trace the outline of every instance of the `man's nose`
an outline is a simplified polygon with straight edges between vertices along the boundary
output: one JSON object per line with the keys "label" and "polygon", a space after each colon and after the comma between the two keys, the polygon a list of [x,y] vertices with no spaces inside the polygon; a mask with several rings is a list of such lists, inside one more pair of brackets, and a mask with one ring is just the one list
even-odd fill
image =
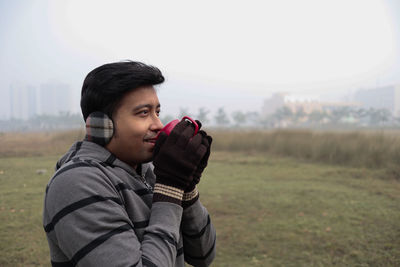
{"label": "man's nose", "polygon": [[164,126],[161,121],[159,117],[157,115],[153,120],[153,122],[151,126],[151,130],[154,131],[160,131]]}

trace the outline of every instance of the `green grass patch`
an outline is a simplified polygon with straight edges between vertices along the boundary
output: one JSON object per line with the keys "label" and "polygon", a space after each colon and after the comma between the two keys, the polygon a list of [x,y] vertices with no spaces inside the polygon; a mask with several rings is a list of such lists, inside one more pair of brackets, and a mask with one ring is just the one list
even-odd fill
{"label": "green grass patch", "polygon": [[375,177],[382,175],[381,171],[365,169],[346,168],[297,162],[292,159],[276,158],[268,156],[227,153],[214,153],[211,165],[200,188],[202,202],[208,207],[217,228],[218,240],[216,266],[396,266],[400,264],[400,227],[398,223],[400,216],[400,184],[395,180],[382,180]]}
{"label": "green grass patch", "polygon": [[42,224],[42,215],[43,199],[46,185],[53,171],[57,157],[51,157],[4,158],[0,160],[0,241],[0,266],[49,266],[49,252]]}
{"label": "green grass patch", "polygon": [[[390,177],[385,179],[386,169],[356,168],[303,162],[299,160],[256,153],[232,152],[214,152],[200,184],[200,199],[209,211],[217,231],[217,255],[213,266],[400,266],[400,182]],[[47,243],[42,226],[42,209],[45,187],[53,171],[57,156],[2,158],[0,162],[0,266],[50,266]],[[42,174],[42,169],[46,169],[47,173]]]}

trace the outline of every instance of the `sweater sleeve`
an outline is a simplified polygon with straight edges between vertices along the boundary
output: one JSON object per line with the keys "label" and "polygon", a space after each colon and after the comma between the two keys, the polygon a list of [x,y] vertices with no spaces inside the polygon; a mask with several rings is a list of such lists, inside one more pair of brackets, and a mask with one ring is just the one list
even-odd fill
{"label": "sweater sleeve", "polygon": [[182,220],[182,231],[184,250],[185,260],[190,264],[194,266],[209,266],[215,257],[216,233],[208,212],[198,199],[195,203],[184,209]]}
{"label": "sweater sleeve", "polygon": [[88,168],[84,166],[80,166],[53,177],[46,190],[44,209],[44,226],[50,248],[52,266],[174,266],[175,262],[179,237],[179,228],[182,216],[182,208],[177,204],[162,202],[155,203],[150,210],[150,217],[141,241],[135,233],[135,224],[129,218],[123,205],[122,199],[115,188],[102,171],[97,168]]}

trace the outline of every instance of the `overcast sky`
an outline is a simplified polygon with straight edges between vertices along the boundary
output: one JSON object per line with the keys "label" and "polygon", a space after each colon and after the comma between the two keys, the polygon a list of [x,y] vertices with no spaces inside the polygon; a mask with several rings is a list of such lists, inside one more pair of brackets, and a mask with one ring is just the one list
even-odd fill
{"label": "overcast sky", "polygon": [[164,113],[175,114],[180,107],[186,107],[194,113],[200,105],[213,110],[222,105],[228,110],[241,109],[259,111],[263,99],[278,91],[336,97],[345,96],[359,88],[400,83],[400,0],[341,0],[209,1],[162,1],[113,1],[85,0],[46,1],[0,0],[0,116],[7,114],[10,84],[30,84],[35,86],[51,81],[69,84],[73,98],[71,111],[79,112],[79,93],[83,79],[90,70],[102,64],[127,59],[142,61],[160,68],[168,81],[158,90]]}

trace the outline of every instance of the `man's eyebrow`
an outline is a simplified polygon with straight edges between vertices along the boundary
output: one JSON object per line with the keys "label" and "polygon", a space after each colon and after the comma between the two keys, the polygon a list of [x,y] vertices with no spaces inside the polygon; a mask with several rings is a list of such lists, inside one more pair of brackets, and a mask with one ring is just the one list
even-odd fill
{"label": "man's eyebrow", "polygon": [[[143,108],[149,108],[149,109],[153,108],[153,105],[149,104],[141,104],[143,105],[139,105],[133,108],[133,111],[139,110]],[[159,103],[156,107],[156,108],[160,108],[161,106]]]}

